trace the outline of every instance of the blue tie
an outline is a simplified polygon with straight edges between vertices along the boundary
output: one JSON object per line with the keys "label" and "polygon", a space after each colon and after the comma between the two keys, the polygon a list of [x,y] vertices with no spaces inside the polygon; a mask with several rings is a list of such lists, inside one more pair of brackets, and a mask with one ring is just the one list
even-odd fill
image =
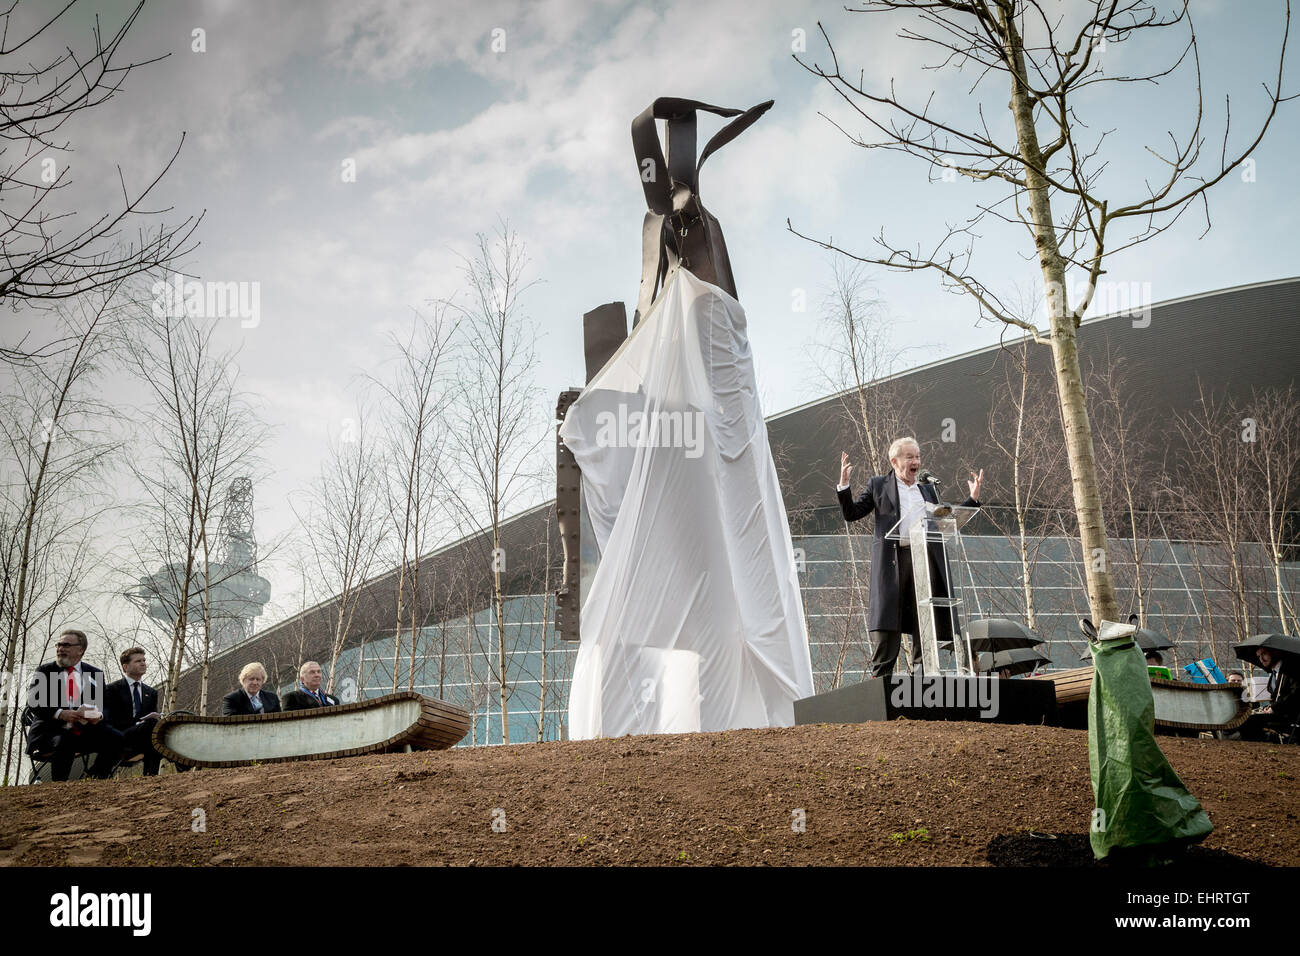
{"label": "blue tie", "polygon": [[257,695],[253,695],[250,699],[253,708],[255,712],[260,712],[262,709],[261,701]]}
{"label": "blue tie", "polygon": [[133,716],[138,719],[142,712],[142,701],[140,691],[140,686],[138,681],[132,683],[132,689],[134,713]]}

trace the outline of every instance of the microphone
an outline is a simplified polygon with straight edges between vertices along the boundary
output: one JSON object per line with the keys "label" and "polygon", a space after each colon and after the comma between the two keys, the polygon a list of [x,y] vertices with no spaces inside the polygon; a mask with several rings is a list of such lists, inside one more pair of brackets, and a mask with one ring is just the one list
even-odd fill
{"label": "microphone", "polygon": [[[941,481],[927,469],[923,469],[919,472],[917,480],[931,485],[936,488],[936,494],[941,485]],[[952,513],[952,506],[943,503],[941,499],[931,513],[931,517],[936,518],[944,518],[949,517]]]}

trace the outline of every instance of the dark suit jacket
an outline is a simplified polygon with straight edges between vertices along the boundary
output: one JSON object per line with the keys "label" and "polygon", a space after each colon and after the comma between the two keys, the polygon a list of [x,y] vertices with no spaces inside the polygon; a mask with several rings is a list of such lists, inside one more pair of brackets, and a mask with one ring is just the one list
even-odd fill
{"label": "dark suit jacket", "polygon": [[[869,630],[903,631],[899,597],[898,542],[884,537],[901,519],[896,475],[892,472],[870,478],[862,495],[854,500],[849,489],[839,490],[838,495],[845,521],[856,521],[874,512],[875,522],[870,575]],[[942,558],[942,550],[936,542],[927,547],[937,593],[947,594],[947,575]],[[940,642],[951,640],[954,625],[959,626],[955,610],[950,614],[936,614],[938,638]],[[921,495],[928,502],[937,504],[939,499],[933,485],[921,484]],[[962,504],[968,507],[978,507],[979,503],[968,497]],[[910,560],[910,552],[905,552],[904,557]]]}
{"label": "dark suit jacket", "polygon": [[[226,695],[222,702],[222,716],[247,715],[253,715],[258,713],[253,708],[247,694],[241,688]],[[281,710],[280,702],[278,696],[264,688],[259,694],[264,706],[262,713],[275,713]]]}
{"label": "dark suit jacket", "polygon": [[1284,656],[1270,676],[1270,694],[1272,699],[1270,705],[1273,714],[1272,723],[1285,727],[1300,719],[1300,668],[1290,659]]}
{"label": "dark suit jacket", "polygon": [[[137,720],[135,716],[129,681],[125,677],[107,685],[105,689],[105,719],[112,726],[122,731],[128,730],[136,725]],[[142,716],[158,710],[158,690],[141,682]]]}
{"label": "dark suit jacket", "polygon": [[[27,732],[27,753],[48,751],[54,744],[54,738],[65,731],[64,722],[55,718],[56,711],[71,705],[67,692],[66,670],[53,661],[38,667],[29,688],[27,705],[33,720]],[[105,709],[105,676],[103,670],[82,661],[81,703]]]}
{"label": "dark suit jacket", "polygon": [[[287,692],[282,701],[284,711],[292,711],[317,708],[322,706],[315,698],[300,688]],[[339,705],[340,702],[338,698],[320,691],[321,695],[325,700],[325,706]]]}

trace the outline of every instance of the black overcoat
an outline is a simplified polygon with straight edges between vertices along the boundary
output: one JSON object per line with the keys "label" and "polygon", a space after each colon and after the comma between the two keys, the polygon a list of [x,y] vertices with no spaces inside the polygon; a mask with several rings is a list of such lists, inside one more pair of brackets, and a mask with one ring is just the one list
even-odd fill
{"label": "black overcoat", "polygon": [[[898,542],[886,538],[887,532],[896,526],[901,517],[896,475],[891,473],[870,478],[862,495],[854,499],[849,487],[837,493],[846,521],[855,521],[874,513],[875,522],[870,572],[870,597],[868,613],[868,630],[911,632],[912,620],[905,621],[900,609],[898,564],[899,552]],[[936,542],[928,545],[927,549],[936,595],[947,595],[947,575],[941,546]],[[954,626],[961,627],[954,608],[951,614],[936,614],[938,642],[951,641]],[[932,485],[921,484],[921,494],[927,502],[939,504],[938,494]],[[979,503],[969,497],[962,504],[968,507],[978,507]],[[904,551],[904,557],[910,560],[910,551]]]}

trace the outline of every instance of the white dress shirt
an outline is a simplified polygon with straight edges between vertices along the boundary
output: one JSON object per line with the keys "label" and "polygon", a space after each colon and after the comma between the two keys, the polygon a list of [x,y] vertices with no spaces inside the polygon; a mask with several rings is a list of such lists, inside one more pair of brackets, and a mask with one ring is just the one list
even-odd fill
{"label": "white dress shirt", "polygon": [[[910,547],[910,530],[921,515],[925,513],[926,502],[920,490],[919,482],[908,485],[900,480],[894,472],[899,501],[901,521],[899,529],[899,547],[905,548]],[[850,485],[846,483],[837,486],[837,492],[849,489]]]}
{"label": "white dress shirt", "polygon": [[910,547],[910,533],[917,521],[922,519],[925,513],[925,507],[926,503],[920,489],[919,482],[915,482],[909,485],[899,479],[895,476],[899,499],[901,520],[899,530],[899,547],[904,548]]}

